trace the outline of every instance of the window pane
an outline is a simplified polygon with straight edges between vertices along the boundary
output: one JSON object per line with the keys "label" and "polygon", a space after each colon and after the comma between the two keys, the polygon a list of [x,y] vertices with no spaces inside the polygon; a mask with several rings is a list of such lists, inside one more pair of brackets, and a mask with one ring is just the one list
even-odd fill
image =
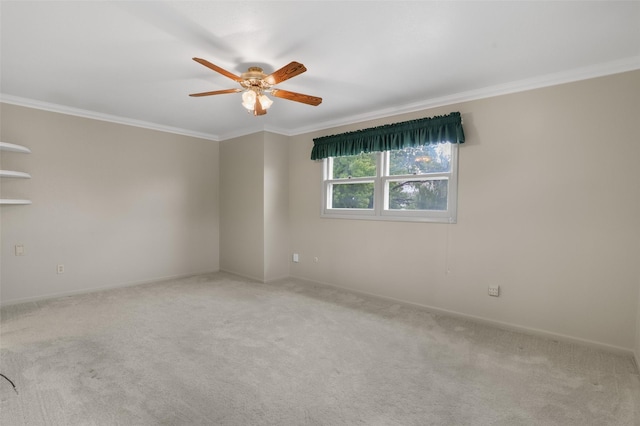
{"label": "window pane", "polygon": [[420,174],[439,172],[449,172],[451,169],[451,143],[445,143],[404,149],[399,151],[391,151],[389,157],[389,175],[395,175]]}
{"label": "window pane", "polygon": [[437,180],[395,181],[388,181],[389,191],[389,210],[434,210],[447,211],[448,183],[448,179],[439,179]]}
{"label": "window pane", "polygon": [[351,177],[357,178],[362,177],[376,177],[376,153],[360,153],[362,154],[352,156],[338,157],[333,157],[333,179],[345,179]]}
{"label": "window pane", "polygon": [[374,183],[354,183],[352,184],[332,184],[332,208],[373,209]]}

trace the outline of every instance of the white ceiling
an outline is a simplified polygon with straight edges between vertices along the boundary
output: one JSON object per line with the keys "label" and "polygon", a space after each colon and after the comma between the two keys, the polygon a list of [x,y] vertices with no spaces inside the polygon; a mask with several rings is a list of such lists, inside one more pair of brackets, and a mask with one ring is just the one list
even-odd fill
{"label": "white ceiling", "polygon": [[[1,1],[1,101],[189,134],[219,140],[263,130],[290,135],[454,102],[640,68],[640,2],[527,2],[391,1],[191,2],[183,1],[155,2]],[[255,118],[242,108],[240,93],[196,98],[186,96],[190,93],[239,87],[237,83],[191,60],[198,56],[238,75],[255,64],[269,73],[294,60],[303,63],[308,71],[277,86],[286,90],[322,97],[323,103],[316,107],[276,98],[267,115]]]}

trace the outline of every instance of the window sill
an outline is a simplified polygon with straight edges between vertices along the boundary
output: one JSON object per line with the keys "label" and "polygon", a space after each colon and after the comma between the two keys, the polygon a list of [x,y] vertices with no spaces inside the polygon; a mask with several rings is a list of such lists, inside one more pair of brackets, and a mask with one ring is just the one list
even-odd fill
{"label": "window sill", "polygon": [[453,217],[445,216],[440,217],[434,216],[429,217],[412,215],[393,215],[389,214],[381,215],[377,215],[373,213],[369,214],[359,212],[341,213],[321,213],[321,218],[326,219],[339,219],[360,220],[383,221],[408,222],[437,223],[442,223],[453,224],[457,223],[457,218]]}

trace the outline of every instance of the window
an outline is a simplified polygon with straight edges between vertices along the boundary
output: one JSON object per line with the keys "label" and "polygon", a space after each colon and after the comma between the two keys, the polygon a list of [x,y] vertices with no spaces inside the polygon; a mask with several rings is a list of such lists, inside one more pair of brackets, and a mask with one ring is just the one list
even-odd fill
{"label": "window", "polygon": [[458,144],[439,143],[390,151],[363,153],[356,155],[324,158],[323,197],[323,216],[330,217],[387,220],[421,221],[454,223],[456,219],[457,181],[457,156]]}
{"label": "window", "polygon": [[457,191],[457,162],[458,146],[465,141],[461,113],[453,112],[448,115],[417,119],[315,138],[310,160],[323,160],[324,164],[322,200],[322,217],[356,218],[382,220],[425,221],[454,223],[456,219]]}

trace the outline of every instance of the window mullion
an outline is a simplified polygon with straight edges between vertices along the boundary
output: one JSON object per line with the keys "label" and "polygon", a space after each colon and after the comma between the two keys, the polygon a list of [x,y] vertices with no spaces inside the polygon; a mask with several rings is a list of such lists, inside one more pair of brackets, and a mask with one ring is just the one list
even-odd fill
{"label": "window mullion", "polygon": [[387,172],[387,167],[386,152],[378,152],[377,157],[376,180],[374,188],[374,210],[376,211],[376,215],[380,216],[384,208],[385,201],[384,186],[384,181],[383,177]]}
{"label": "window mullion", "polygon": [[395,180],[401,180],[422,179],[427,180],[432,179],[436,179],[442,177],[447,177],[451,176],[451,172],[434,172],[432,173],[421,173],[401,175],[385,176],[390,179]]}
{"label": "window mullion", "polygon": [[[339,165],[330,157],[325,160],[323,191],[323,208],[322,215],[328,217],[364,219],[441,222],[455,223],[457,206],[457,171],[458,147],[454,145],[451,148],[449,160],[451,165],[450,171],[438,171],[426,172],[426,170],[438,170],[438,164],[447,165],[437,158],[448,154],[437,151],[425,160],[413,151],[398,159],[394,151],[370,153],[368,166],[370,171],[375,158],[375,176],[346,178],[345,167],[354,167],[353,171],[362,169],[363,163],[348,164],[341,158]],[[361,188],[368,188],[369,208],[357,207],[365,200]],[[424,167],[417,161],[431,161],[430,157],[436,159],[435,168]],[[409,161],[411,154],[416,158],[416,166],[403,167],[401,161]],[[389,175],[393,163],[393,170],[410,174]],[[333,177],[337,167],[341,170],[338,178]],[[342,187],[350,184],[358,185],[351,188]],[[446,183],[428,182],[442,180]],[[359,203],[350,205],[350,200]],[[447,200],[443,210],[443,199]],[[333,202],[338,203],[339,207],[333,206]],[[413,174],[414,169],[419,169],[417,173]],[[361,157],[354,160],[362,161]],[[360,172],[354,174],[359,175],[364,174]]]}
{"label": "window mullion", "polygon": [[373,183],[377,180],[376,179],[375,177],[365,177],[361,178],[338,179],[336,179],[328,180],[326,181],[332,184],[344,184],[365,183]]}

